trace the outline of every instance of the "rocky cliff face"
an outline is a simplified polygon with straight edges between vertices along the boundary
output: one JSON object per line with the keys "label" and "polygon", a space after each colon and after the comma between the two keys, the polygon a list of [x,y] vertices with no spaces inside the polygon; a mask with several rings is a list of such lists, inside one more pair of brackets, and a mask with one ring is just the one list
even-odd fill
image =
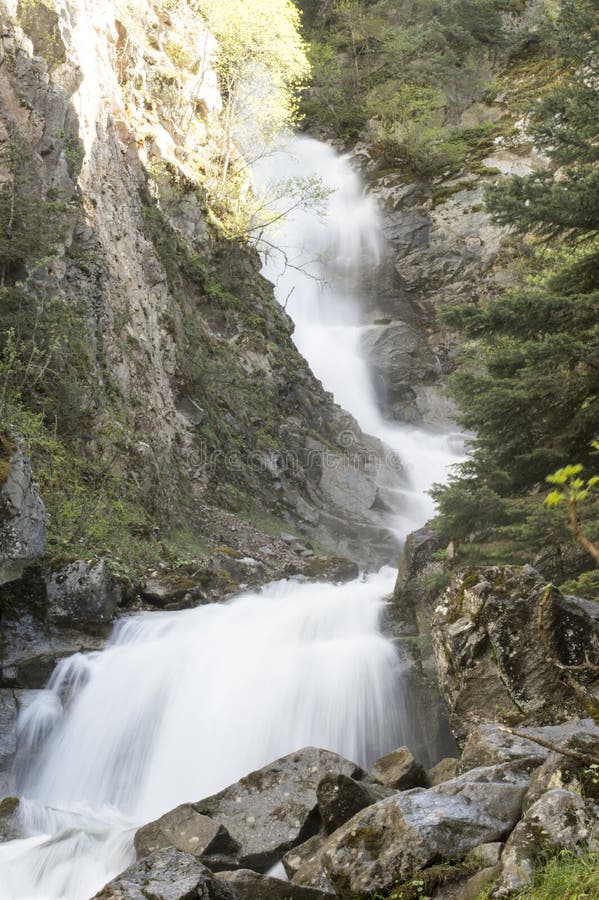
{"label": "rocky cliff face", "polygon": [[484,206],[485,186],[511,174],[526,174],[542,162],[519,130],[512,130],[504,119],[507,114],[504,104],[475,104],[463,114],[465,122],[502,121],[510,137],[499,135],[493,140],[482,141],[479,160],[470,171],[467,163],[459,175],[438,178],[433,185],[408,181],[402,172],[383,173],[368,142],[358,144],[352,151],[382,209],[386,250],[381,271],[371,290],[371,305],[364,311],[369,327],[362,342],[382,410],[389,419],[436,425],[453,423],[457,410],[443,388],[447,376],[455,367],[459,345],[454,334],[439,318],[441,307],[459,303],[477,303],[500,289],[515,283],[515,253],[506,246],[506,231],[493,224]]}
{"label": "rocky cliff face", "polygon": [[19,578],[27,566],[43,556],[46,543],[46,519],[44,506],[32,477],[29,462],[20,449],[12,444],[5,438],[0,438],[0,586]]}
{"label": "rocky cliff face", "polygon": [[[291,325],[259,273],[259,260],[252,248],[219,238],[206,186],[215,173],[221,149],[220,96],[211,61],[218,49],[198,14],[185,4],[96,1],[68,5],[58,0],[8,1],[1,6],[3,28],[0,55],[0,142],[4,148],[17,139],[31,185],[42,203],[59,204],[59,221],[42,254],[26,259],[13,280],[23,278],[38,305],[57,301],[73,332],[69,362],[77,371],[76,387],[57,401],[60,425],[86,458],[100,460],[110,475],[134,484],[155,526],[188,523],[204,533],[215,519],[211,509],[245,510],[252,508],[301,529],[324,545],[368,563],[393,559],[394,547],[377,506],[377,467],[385,466],[383,447],[362,434],[353,419],[336,407],[309,371],[290,340]],[[227,518],[219,517],[219,527],[227,534]],[[5,163],[3,179],[14,177]]]}

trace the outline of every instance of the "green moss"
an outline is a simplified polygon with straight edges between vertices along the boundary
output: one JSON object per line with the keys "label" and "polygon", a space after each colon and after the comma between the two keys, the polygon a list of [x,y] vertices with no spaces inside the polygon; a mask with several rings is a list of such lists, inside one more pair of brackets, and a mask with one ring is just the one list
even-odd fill
{"label": "green moss", "polygon": [[16,449],[16,447],[6,434],[0,434],[0,487],[5,483],[9,475],[11,467],[11,461]]}
{"label": "green moss", "polygon": [[18,808],[20,803],[19,798],[11,796],[4,798],[0,803],[0,817],[8,816],[15,812]]}
{"label": "green moss", "polygon": [[395,886],[389,894],[375,894],[372,900],[425,900],[438,888],[460,881],[476,872],[477,868],[476,864],[461,862],[454,865],[443,863],[431,866],[416,873],[409,879],[402,883]]}
{"label": "green moss", "polygon": [[241,559],[244,555],[236,549],[222,544],[215,547],[215,552],[229,557],[235,559]]}
{"label": "green moss", "polygon": [[17,11],[17,20],[32,41],[35,54],[43,58],[50,70],[64,62],[66,58],[66,50],[60,33],[59,18],[56,11],[48,0],[19,0]]}

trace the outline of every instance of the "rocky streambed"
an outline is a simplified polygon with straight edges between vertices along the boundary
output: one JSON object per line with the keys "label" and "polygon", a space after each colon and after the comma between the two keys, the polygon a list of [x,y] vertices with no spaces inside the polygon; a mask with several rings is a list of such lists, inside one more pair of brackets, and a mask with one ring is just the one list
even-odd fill
{"label": "rocky streambed", "polygon": [[[495,897],[505,896],[529,883],[534,865],[550,852],[597,847],[596,824],[599,810],[582,757],[599,749],[599,730],[592,720],[575,719],[558,726],[529,729],[525,738],[491,723],[473,730],[459,758],[446,758],[426,773],[407,748],[400,748],[376,762],[368,771],[331,752],[308,747],[273,762],[213,796],[182,805],[137,831],[134,838],[137,861],[95,895],[103,900],[155,898],[159,900],[209,900],[323,900],[334,897],[346,898],[399,897],[472,898],[486,882],[496,881]],[[268,872],[275,863],[279,865],[276,876]],[[558,747],[567,755],[549,749],[547,745]]]}

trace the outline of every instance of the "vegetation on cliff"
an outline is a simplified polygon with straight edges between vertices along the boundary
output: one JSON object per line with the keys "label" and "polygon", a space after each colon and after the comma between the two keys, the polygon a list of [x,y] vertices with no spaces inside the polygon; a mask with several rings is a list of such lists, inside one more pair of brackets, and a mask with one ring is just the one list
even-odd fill
{"label": "vegetation on cliff", "polygon": [[501,59],[527,45],[530,36],[526,27],[513,29],[512,13],[521,5],[499,0],[424,0],[420,2],[381,0],[372,4],[359,0],[334,0],[312,29],[310,52],[314,79],[303,103],[308,122],[350,144],[359,138],[366,141],[382,169],[400,170],[406,177],[430,178],[448,171],[458,171],[481,143],[485,145],[497,130],[492,121],[471,126],[460,120],[466,108],[486,94],[495,68]]}
{"label": "vegetation on cliff", "polygon": [[[51,3],[36,17],[24,3],[3,38],[3,97],[0,106],[0,430],[19,435],[30,455],[49,514],[49,557],[59,560],[101,554],[114,557],[114,567],[138,568],[161,558],[168,564],[206,554],[191,479],[203,502],[250,515],[258,505],[261,528],[285,530],[260,455],[280,448],[279,423],[301,406],[289,375],[302,364],[290,340],[290,329],[260,273],[256,251],[244,245],[253,208],[246,163],[233,147],[243,121],[250,122],[261,151],[279,128],[294,121],[299,87],[308,70],[296,7],[289,0],[190,4],[166,0],[141,10],[127,3],[120,6],[113,56],[97,65],[115,66],[110,84],[124,142],[137,135],[128,158],[122,157],[110,123],[100,143],[83,148],[81,128],[63,85],[73,91],[82,79],[81,71],[54,83],[55,58],[67,56]],[[96,179],[110,195],[116,183],[122,186],[121,220],[133,222],[129,258],[115,252],[127,226],[113,222],[109,202],[97,214],[98,201],[81,168],[99,165]],[[161,422],[149,421],[148,408],[162,365],[169,371],[158,392],[171,406]],[[32,122],[46,122],[43,147],[23,110],[30,110]],[[145,304],[138,289],[151,299],[142,321],[136,304]],[[256,500],[267,482],[272,505]],[[307,399],[316,382],[299,387]],[[134,257],[140,247],[144,257],[136,271]],[[99,109],[97,130],[102,131],[104,110]],[[120,278],[130,281],[122,295]],[[205,26],[208,19],[219,44]],[[251,80],[251,95],[242,91]]]}
{"label": "vegetation on cliff", "polygon": [[[560,75],[542,99],[531,104],[528,122],[529,136],[549,160],[547,168],[494,185],[488,192],[488,205],[497,222],[534,237],[528,241],[528,269],[523,286],[498,295],[483,305],[463,305],[447,311],[446,319],[461,332],[466,342],[465,363],[452,379],[452,389],[463,412],[463,425],[475,433],[472,457],[446,487],[438,487],[435,493],[441,512],[436,526],[445,537],[471,542],[472,553],[507,558],[542,550],[562,540],[564,522],[542,510],[539,488],[555,467],[569,461],[593,467],[593,442],[599,420],[599,253],[597,239],[599,227],[599,155],[597,149],[599,110],[597,55],[599,48],[599,20],[596,2],[564,0],[557,15],[545,21],[544,38]],[[599,535],[599,507],[589,501],[585,506],[585,530],[594,541]]]}

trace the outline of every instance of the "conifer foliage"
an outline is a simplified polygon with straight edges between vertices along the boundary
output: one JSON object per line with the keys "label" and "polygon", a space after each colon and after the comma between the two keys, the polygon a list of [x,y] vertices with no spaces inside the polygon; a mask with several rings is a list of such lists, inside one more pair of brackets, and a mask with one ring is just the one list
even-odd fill
{"label": "conifer foliage", "polygon": [[[520,233],[538,235],[536,273],[529,286],[507,292],[482,306],[463,306],[447,311],[446,319],[460,330],[470,345],[470,361],[453,377],[453,391],[463,411],[463,425],[475,434],[472,458],[446,488],[437,487],[435,493],[441,512],[438,525],[443,534],[461,539],[484,527],[479,514],[484,508],[486,529],[505,524],[513,498],[532,496],[552,470],[570,460],[588,464],[599,418],[599,8],[598,0],[563,0],[555,17],[546,24],[546,37],[557,61],[558,81],[530,111],[530,136],[549,161],[548,167],[523,177],[514,177],[489,189],[488,205],[496,221]],[[552,260],[543,272],[543,261]]]}

